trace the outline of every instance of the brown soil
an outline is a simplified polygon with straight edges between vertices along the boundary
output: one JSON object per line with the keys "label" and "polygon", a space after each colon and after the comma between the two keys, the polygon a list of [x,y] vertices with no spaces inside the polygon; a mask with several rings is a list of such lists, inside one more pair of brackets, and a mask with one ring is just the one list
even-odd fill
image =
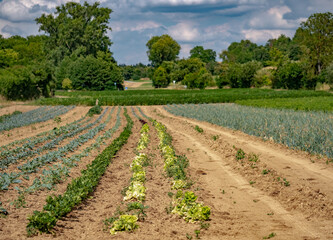
{"label": "brown soil", "polygon": [[25,112],[33,110],[39,107],[40,106],[36,106],[20,105],[9,105],[9,106],[2,108],[0,108],[0,117],[1,115],[10,114],[14,112],[17,111]]}
{"label": "brown soil", "polygon": [[[280,145],[263,141],[254,137],[207,123],[175,116],[167,112],[161,106],[140,107],[149,116],[166,125],[173,139],[173,145],[178,155],[186,155],[190,163],[188,174],[194,183],[191,189],[198,196],[198,200],[211,207],[212,211],[209,230],[200,230],[200,239],[262,239],[275,232],[275,239],[333,239],[333,204],[332,165],[326,165],[325,161],[299,151],[290,150]],[[58,222],[53,235],[42,234],[31,239],[179,239],[187,239],[186,235],[196,239],[194,231],[200,228],[199,224],[188,223],[173,214],[166,214],[171,200],[168,195],[171,190],[170,182],[165,176],[163,168],[163,160],[158,147],[159,142],[156,131],[150,122],[150,143],[145,152],[149,155],[152,162],[146,169],[146,200],[144,204],[149,207],[146,211],[145,221],[139,222],[140,228],[131,233],[122,233],[112,236],[104,228],[103,220],[112,216],[119,208],[124,208],[122,191],[129,183],[131,177],[130,164],[135,156],[135,149],[140,136],[139,132],[142,125],[133,115],[131,108],[127,107],[128,112],[134,121],[133,134],[114,158],[91,197]],[[36,210],[41,210],[45,202],[45,197],[53,193],[58,194],[63,193],[71,179],[79,176],[81,171],[113,140],[109,139],[101,148],[82,160],[76,168],[71,170],[71,176],[58,186],[55,192],[42,191],[27,197],[27,208],[15,209],[11,207],[9,216],[0,219],[0,239],[26,239],[25,227],[27,223],[26,217]],[[237,161],[234,156],[240,147],[247,154],[246,158]],[[257,162],[251,162],[248,157],[250,153],[258,154],[259,158]],[[198,133],[194,128],[195,124],[204,129],[203,133]],[[123,127],[121,127],[112,139],[118,136]],[[3,203],[12,199],[2,199]],[[121,126],[125,125],[124,117]],[[264,169],[267,174],[263,174]]]}

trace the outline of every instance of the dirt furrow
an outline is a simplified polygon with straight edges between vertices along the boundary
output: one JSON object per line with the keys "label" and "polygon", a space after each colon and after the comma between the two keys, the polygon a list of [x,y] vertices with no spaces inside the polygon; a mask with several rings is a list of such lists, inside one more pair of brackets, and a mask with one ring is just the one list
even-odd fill
{"label": "dirt furrow", "polygon": [[[223,176],[229,181],[233,181],[232,185],[236,189],[240,190],[239,196],[236,195],[237,200],[234,206],[238,205],[239,199],[247,199],[247,201],[251,199],[256,203],[255,209],[246,202],[242,203],[245,208],[245,212],[238,208],[234,214],[236,215],[242,212],[242,218],[246,218],[246,212],[250,213],[248,221],[253,221],[253,219],[259,217],[256,221],[263,222],[260,226],[260,230],[256,227],[257,232],[266,227],[270,228],[280,236],[286,236],[283,239],[299,239],[328,239],[332,238],[332,228],[324,229],[325,224],[329,223],[330,219],[317,225],[314,220],[308,223],[303,214],[299,212],[291,212],[277,200],[270,196],[269,193],[253,187],[249,183],[244,177],[239,174],[227,159],[233,155],[234,151],[231,146],[232,142],[229,145],[229,149],[222,145],[218,146],[221,151],[216,151],[202,136],[194,131],[193,124],[203,127],[206,132],[206,126],[199,122],[177,117],[167,113],[159,107],[155,108],[155,112],[149,107],[144,108],[146,114],[158,119],[169,128],[170,131],[175,133],[175,139],[177,139],[176,147],[188,149],[189,155],[193,154],[195,159],[195,152],[202,152],[205,154],[192,162],[191,166],[198,166],[200,172],[200,165],[205,169],[213,171],[206,174],[204,178],[209,178],[204,186],[211,189],[211,192],[221,192],[221,188],[217,188],[210,182],[222,183],[217,180]],[[279,226],[286,226],[281,229],[274,227],[276,220],[280,222]],[[260,215],[263,213],[257,208],[266,208],[266,216]],[[214,128],[214,133],[222,131],[218,128]],[[221,136],[220,138],[227,142],[230,140]],[[250,237],[248,239],[257,239],[258,235]],[[222,192],[230,192],[227,190],[223,189]],[[272,218],[270,212],[275,214]],[[266,219],[268,213],[270,217]]]}

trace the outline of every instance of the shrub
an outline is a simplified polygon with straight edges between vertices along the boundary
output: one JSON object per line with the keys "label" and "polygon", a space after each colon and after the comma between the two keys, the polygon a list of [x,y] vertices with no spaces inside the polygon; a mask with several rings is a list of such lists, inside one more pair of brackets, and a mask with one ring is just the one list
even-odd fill
{"label": "shrub", "polygon": [[272,81],[274,76],[273,75],[273,69],[267,68],[263,68],[258,70],[257,71],[254,76],[253,81],[253,86],[259,88],[259,87],[268,86],[272,86]]}
{"label": "shrub", "polygon": [[326,81],[329,85],[332,90],[333,88],[333,61],[326,69],[325,73],[326,72],[325,76],[326,74]]}
{"label": "shrub", "polygon": [[288,61],[281,65],[279,65],[275,73],[275,77],[273,81],[273,87],[276,88],[295,89],[299,89],[304,86],[303,80],[304,82],[305,78],[305,70],[302,63],[293,61]]}
{"label": "shrub", "polygon": [[159,67],[158,67],[154,73],[152,81],[153,85],[156,88],[167,87],[169,84],[170,83],[168,79],[168,75],[165,69],[161,66]]}
{"label": "shrub", "polygon": [[62,88],[66,90],[72,89],[72,82],[69,78],[65,78],[62,82]]}
{"label": "shrub", "polygon": [[88,116],[92,116],[96,114],[99,115],[97,114],[101,114],[102,110],[103,110],[101,106],[97,105],[93,106],[95,107],[90,108],[87,114]]}

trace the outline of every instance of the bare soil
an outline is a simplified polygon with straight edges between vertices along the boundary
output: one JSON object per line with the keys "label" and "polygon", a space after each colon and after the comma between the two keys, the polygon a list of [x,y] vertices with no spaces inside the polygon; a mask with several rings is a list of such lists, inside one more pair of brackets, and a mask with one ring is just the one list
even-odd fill
{"label": "bare soil", "polygon": [[[270,142],[265,142],[255,137],[207,123],[172,115],[159,106],[140,107],[145,114],[157,120],[165,125],[173,139],[173,145],[178,155],[186,155],[189,160],[188,174],[194,183],[191,189],[198,196],[198,200],[211,207],[211,217],[208,230],[200,230],[200,239],[262,239],[273,233],[277,235],[272,239],[333,239],[333,165],[325,163],[325,159],[321,159],[303,152],[291,150],[281,145]],[[150,122],[150,142],[146,151],[152,163],[146,168],[146,198],[144,205],[148,206],[146,220],[139,222],[140,228],[131,233],[119,233],[112,237],[102,221],[114,215],[118,208],[124,208],[122,190],[128,186],[131,176],[130,165],[136,153],[135,149],[140,136],[139,132],[142,125],[127,106],[128,113],[134,121],[133,132],[128,141],[111,161],[111,163],[91,197],[58,222],[53,235],[43,234],[30,239],[181,239],[196,238],[194,231],[200,228],[200,224],[187,223],[176,215],[166,213],[171,200],[168,194],[171,190],[170,180],[165,177],[162,157],[158,146],[159,142],[156,131]],[[43,191],[30,195],[27,200],[27,207],[18,209],[10,208],[12,212],[5,218],[0,218],[0,239],[26,239],[25,227],[27,223],[26,217],[36,210],[41,210],[45,202],[45,197],[53,193],[62,194],[72,179],[80,175],[80,171],[98,155],[122,131],[125,121],[123,117],[122,126],[112,138],[106,141],[103,146],[81,161],[78,167],[72,170],[69,178],[58,186],[56,191],[51,192]],[[236,154],[239,149],[243,149],[247,156],[243,159],[236,160]],[[204,130],[201,134],[193,128],[197,125]],[[251,153],[256,154],[258,160],[252,162]],[[24,132],[15,136],[18,138],[23,137]],[[12,199],[0,199],[3,203]],[[142,115],[134,108],[138,116]],[[79,119],[75,117],[71,121]]]}

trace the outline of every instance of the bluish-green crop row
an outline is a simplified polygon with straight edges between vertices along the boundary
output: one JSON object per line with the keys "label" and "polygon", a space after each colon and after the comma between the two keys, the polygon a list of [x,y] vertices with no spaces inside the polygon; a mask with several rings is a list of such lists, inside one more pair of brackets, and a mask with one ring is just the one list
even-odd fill
{"label": "bluish-green crop row", "polygon": [[29,125],[35,123],[46,121],[63,114],[76,107],[71,105],[71,106],[64,107],[66,106],[59,106],[51,107],[53,106],[41,107],[31,111],[16,115],[6,118],[4,122],[0,124],[0,132],[5,130],[9,130],[18,127]]}
{"label": "bluish-green crop row", "polygon": [[234,104],[209,104],[197,105],[191,104],[189,105],[169,105],[164,108],[173,114],[208,122],[232,129],[239,130],[248,134],[260,137],[265,140],[273,140],[278,143],[281,143],[293,149],[299,149],[310,153],[323,155],[333,159],[333,114],[329,113],[309,111],[297,111],[285,109],[270,109],[242,106]]}

